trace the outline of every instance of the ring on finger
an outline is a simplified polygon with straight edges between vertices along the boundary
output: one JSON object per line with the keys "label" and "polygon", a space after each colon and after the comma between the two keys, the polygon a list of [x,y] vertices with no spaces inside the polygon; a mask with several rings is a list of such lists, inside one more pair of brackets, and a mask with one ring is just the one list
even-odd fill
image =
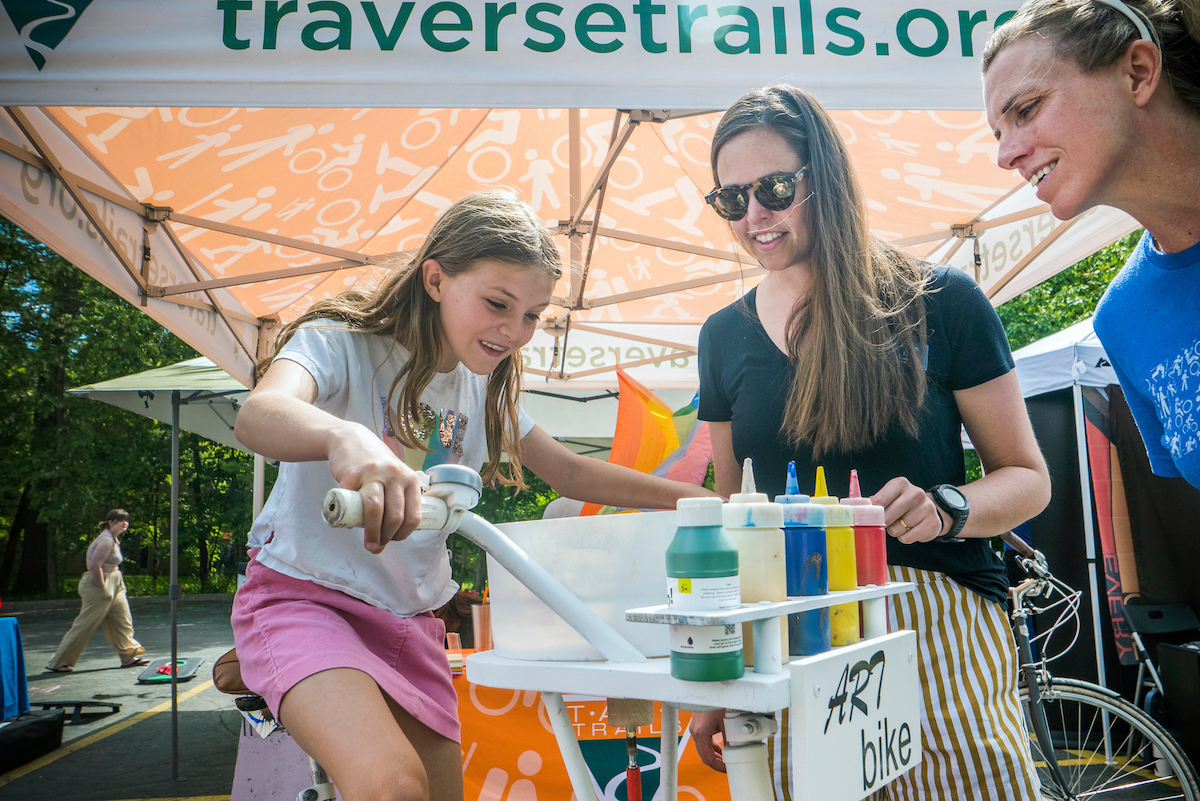
{"label": "ring on finger", "polygon": [[905,531],[909,531],[912,527],[904,521],[903,516],[898,522],[903,526]]}

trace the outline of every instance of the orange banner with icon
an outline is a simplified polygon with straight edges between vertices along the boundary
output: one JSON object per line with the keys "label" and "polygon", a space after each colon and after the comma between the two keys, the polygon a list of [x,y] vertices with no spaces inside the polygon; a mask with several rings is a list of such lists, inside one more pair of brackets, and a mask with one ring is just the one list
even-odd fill
{"label": "orange banner with icon", "polygon": [[[458,691],[462,736],[464,801],[572,801],[572,790],[545,708],[537,691],[503,690],[470,684],[465,676],[453,680]],[[624,729],[608,725],[606,699],[566,694],[564,700],[600,800],[605,801],[626,801],[626,739]],[[686,729],[691,714],[680,710],[677,732],[679,739],[679,798],[697,801],[729,801],[730,797],[725,775],[711,770],[700,762]],[[654,723],[638,729],[638,752],[644,799],[653,799],[660,783],[661,705],[654,703]]]}

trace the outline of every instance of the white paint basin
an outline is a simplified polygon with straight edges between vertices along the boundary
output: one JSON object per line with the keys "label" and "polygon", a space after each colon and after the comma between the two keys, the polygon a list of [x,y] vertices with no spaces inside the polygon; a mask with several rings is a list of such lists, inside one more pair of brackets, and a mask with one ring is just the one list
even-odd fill
{"label": "white paint basin", "polygon": [[[675,511],[564,518],[510,523],[497,525],[509,538],[643,654],[650,657],[669,655],[668,630],[664,625],[625,622],[625,609],[666,603],[665,552],[677,528]],[[494,649],[498,656],[514,659],[562,661],[603,660],[601,654],[489,556],[488,569]]]}

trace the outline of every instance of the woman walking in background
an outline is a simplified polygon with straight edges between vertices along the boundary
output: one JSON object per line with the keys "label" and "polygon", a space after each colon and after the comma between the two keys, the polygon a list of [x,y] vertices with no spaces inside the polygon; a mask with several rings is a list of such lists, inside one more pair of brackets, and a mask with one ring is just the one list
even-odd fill
{"label": "woman walking in background", "polygon": [[148,660],[139,657],[146,651],[135,639],[125,586],[119,566],[122,560],[119,537],[129,526],[129,513],[122,509],[113,509],[107,515],[99,534],[89,546],[87,553],[87,569],[82,576],[77,589],[84,605],[47,666],[48,671],[63,673],[70,672],[98,625],[102,626],[106,639],[120,657],[122,668],[148,665]]}

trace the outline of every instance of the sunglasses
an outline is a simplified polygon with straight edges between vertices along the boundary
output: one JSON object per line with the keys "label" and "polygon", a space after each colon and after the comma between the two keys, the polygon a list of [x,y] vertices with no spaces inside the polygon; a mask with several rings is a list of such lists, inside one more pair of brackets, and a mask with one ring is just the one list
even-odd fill
{"label": "sunglasses", "polygon": [[749,197],[751,192],[762,207],[771,211],[780,211],[789,207],[794,201],[797,185],[807,172],[807,165],[793,174],[778,174],[766,176],[750,184],[715,188],[703,199],[723,218],[732,222],[742,219],[748,211]]}

